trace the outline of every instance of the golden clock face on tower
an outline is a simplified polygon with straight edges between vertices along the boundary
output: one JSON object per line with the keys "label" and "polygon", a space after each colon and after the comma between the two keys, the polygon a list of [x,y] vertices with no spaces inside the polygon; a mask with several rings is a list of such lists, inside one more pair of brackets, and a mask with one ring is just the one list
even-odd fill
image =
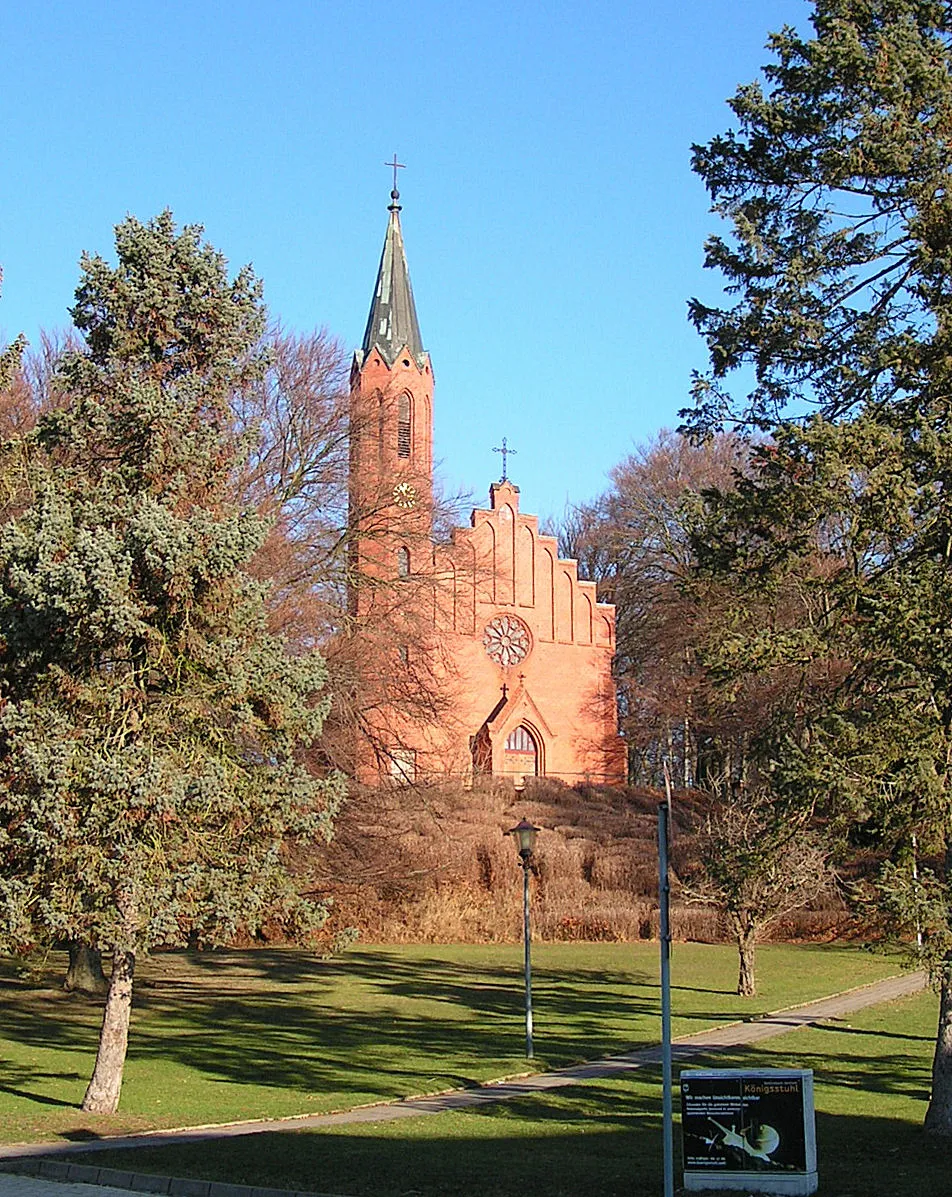
{"label": "golden clock face on tower", "polygon": [[395,505],[406,510],[412,509],[416,505],[417,499],[417,493],[415,488],[409,481],[404,481],[396,484],[392,492]]}

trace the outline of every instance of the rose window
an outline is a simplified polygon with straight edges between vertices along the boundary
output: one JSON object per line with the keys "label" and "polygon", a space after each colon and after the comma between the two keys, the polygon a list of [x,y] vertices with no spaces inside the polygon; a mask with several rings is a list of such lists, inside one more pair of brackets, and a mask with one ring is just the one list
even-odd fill
{"label": "rose window", "polygon": [[489,657],[500,666],[508,668],[523,661],[530,651],[531,643],[528,628],[519,618],[509,615],[502,615],[494,618],[486,625],[483,638],[483,645]]}

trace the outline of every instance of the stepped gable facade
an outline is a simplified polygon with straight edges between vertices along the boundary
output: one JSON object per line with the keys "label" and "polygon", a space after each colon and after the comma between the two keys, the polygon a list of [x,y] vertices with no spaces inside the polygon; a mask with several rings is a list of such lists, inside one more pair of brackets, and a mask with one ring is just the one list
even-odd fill
{"label": "stepped gable facade", "polygon": [[[556,540],[539,532],[537,517],[520,511],[520,489],[505,477],[490,486],[488,507],[472,512],[470,526],[454,529],[449,544],[433,544],[433,370],[419,332],[395,191],[363,344],[354,357],[351,376],[351,607],[356,633],[373,645],[363,675],[375,698],[367,704],[355,761],[357,776],[367,783],[503,776],[520,781],[532,776],[616,784],[625,779],[625,752],[619,735],[611,668],[615,639],[615,607],[598,602],[594,584],[578,579],[576,562],[559,557]],[[412,675],[417,686],[402,685],[401,672]]]}

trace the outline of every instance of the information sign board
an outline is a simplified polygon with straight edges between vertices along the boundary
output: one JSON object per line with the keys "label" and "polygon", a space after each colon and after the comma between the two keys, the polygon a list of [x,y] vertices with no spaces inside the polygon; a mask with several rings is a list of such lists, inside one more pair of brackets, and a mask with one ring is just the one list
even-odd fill
{"label": "information sign board", "polygon": [[739,1187],[762,1192],[809,1193],[816,1189],[816,1165],[812,1082],[811,1070],[713,1070],[684,1070],[681,1075],[682,1132],[686,1189]]}

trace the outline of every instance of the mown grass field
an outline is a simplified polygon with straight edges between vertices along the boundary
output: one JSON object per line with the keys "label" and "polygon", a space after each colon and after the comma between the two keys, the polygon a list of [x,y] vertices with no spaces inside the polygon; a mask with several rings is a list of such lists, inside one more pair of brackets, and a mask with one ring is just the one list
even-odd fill
{"label": "mown grass field", "polygon": [[[65,994],[57,987],[66,967],[63,957],[51,959],[39,980],[20,980],[11,961],[0,969],[0,1141],[28,1142],[318,1112],[460,1087],[524,1071],[521,950],[516,946],[358,948],[326,961],[296,950],[158,955],[141,967],[120,1113],[110,1117],[85,1115],[78,1109],[93,1064],[100,1012],[98,1005]],[[534,950],[537,1071],[656,1042],[660,1031],[657,944],[541,944]],[[688,944],[673,949],[675,1035],[776,1009],[875,980],[898,971],[898,962],[848,946],[766,946],[759,950],[760,995],[752,1000],[735,996],[736,958],[730,947]]]}
{"label": "mown grass field", "polygon": [[[330,1130],[267,1134],[184,1147],[96,1153],[88,1161],[103,1166],[362,1197],[595,1197],[657,1197],[662,1187],[659,1071],[645,1070],[622,1080],[594,1082],[463,1113],[449,1113],[386,1124],[349,1126]],[[813,1028],[798,1030],[753,1049],[709,1058],[710,1066],[807,1067],[815,1069],[820,1197],[947,1197],[952,1188],[952,1143],[927,1136],[920,1130],[927,1097],[936,1014],[935,996],[928,992]]]}

